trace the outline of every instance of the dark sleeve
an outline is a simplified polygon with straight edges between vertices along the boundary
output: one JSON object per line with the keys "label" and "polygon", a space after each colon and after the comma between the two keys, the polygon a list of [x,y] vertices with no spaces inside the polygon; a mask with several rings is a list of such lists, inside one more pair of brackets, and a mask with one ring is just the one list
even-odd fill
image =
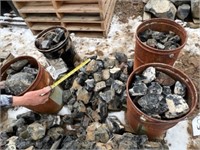
{"label": "dark sleeve", "polygon": [[0,94],[0,107],[8,106],[12,106],[12,95],[6,95],[2,94],[1,96]]}

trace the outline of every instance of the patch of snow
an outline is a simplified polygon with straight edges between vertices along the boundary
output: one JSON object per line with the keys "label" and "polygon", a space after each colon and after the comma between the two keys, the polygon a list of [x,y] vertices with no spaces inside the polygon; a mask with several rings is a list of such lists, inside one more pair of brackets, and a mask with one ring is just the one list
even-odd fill
{"label": "patch of snow", "polygon": [[169,129],[168,130],[166,134],[165,140],[167,143],[169,147],[169,150],[187,150],[187,145],[189,141],[189,135],[187,131],[188,123],[188,121],[186,120],[179,122],[177,125]]}
{"label": "patch of snow", "polygon": [[31,110],[24,107],[17,107],[9,109],[8,110],[8,118],[13,119],[18,119],[16,118],[17,116],[17,115],[25,113],[31,111]]}

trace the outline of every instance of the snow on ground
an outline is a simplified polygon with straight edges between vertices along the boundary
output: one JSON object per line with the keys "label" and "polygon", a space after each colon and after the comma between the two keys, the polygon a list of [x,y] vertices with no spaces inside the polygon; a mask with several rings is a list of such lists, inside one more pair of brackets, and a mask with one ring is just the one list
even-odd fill
{"label": "snow on ground", "polygon": [[[105,56],[112,55],[112,53],[117,51],[124,52],[131,59],[133,59],[135,43],[135,32],[137,27],[141,22],[141,16],[134,19],[132,18],[129,19],[128,23],[123,23],[119,22],[117,16],[114,16],[112,22],[111,26],[110,31],[107,38],[83,38],[77,37],[73,34],[70,35],[73,41],[77,53],[83,58],[92,55],[96,54],[101,56]],[[34,57],[44,66],[48,67],[45,57],[35,48],[34,43],[36,36],[33,36],[29,29],[20,28],[16,27],[10,28],[0,28],[0,52],[11,52],[14,56],[29,55]],[[168,145],[170,145],[170,150],[176,150],[178,149],[182,150],[186,150],[188,142],[189,135],[187,131],[188,123],[187,121],[182,121],[172,128],[168,130],[165,139]],[[189,51],[196,54],[200,55],[200,43],[199,45],[200,37],[200,29],[195,29],[185,28],[188,33],[188,38],[186,46],[184,48],[185,51]],[[10,110],[8,111],[9,118],[15,118],[17,114],[22,113],[29,110],[22,107],[17,108],[19,109]],[[124,123],[124,111],[116,114]],[[66,112],[69,113],[68,110],[63,108],[63,110],[59,113],[62,114]]]}

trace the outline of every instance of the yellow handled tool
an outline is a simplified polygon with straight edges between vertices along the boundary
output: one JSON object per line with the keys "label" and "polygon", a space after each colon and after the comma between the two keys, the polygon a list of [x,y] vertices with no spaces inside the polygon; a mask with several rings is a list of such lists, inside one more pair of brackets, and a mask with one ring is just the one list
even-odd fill
{"label": "yellow handled tool", "polygon": [[88,59],[82,63],[72,70],[57,81],[49,87],[51,87],[51,89],[52,89],[59,85],[61,83],[73,74],[84,66],[89,62],[90,62],[91,59]]}

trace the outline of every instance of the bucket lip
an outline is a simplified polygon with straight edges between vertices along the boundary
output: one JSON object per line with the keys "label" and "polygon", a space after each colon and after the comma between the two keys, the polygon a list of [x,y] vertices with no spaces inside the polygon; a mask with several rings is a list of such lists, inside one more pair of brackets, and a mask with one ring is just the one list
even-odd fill
{"label": "bucket lip", "polygon": [[[194,84],[190,78],[184,73],[178,69],[173,67],[174,66],[167,65],[169,64],[159,63],[148,63],[140,66],[129,75],[126,85],[127,100],[129,101],[136,110],[146,118],[150,119],[150,120],[162,123],[175,123],[179,121],[181,121],[187,117],[192,113],[196,106],[198,101],[198,97],[197,90]],[[188,82],[189,84],[190,82],[192,89],[193,87],[194,93],[194,97],[193,97],[195,101],[194,102],[194,107],[190,109],[187,113],[179,118],[166,120],[158,119],[151,117],[145,113],[140,110],[133,102],[131,97],[130,96],[129,91],[130,79],[131,81],[135,74],[136,73],[143,68],[143,70],[150,66],[163,68],[163,69],[167,67],[167,68],[171,69],[170,68],[173,70],[177,70],[176,71],[181,73],[181,74],[187,78]],[[149,121],[145,122],[148,123],[148,122]],[[187,86],[188,88],[188,85]]]}
{"label": "bucket lip", "polygon": [[29,91],[29,90],[32,86],[38,77],[39,75],[40,70],[41,72],[41,66],[37,60],[33,57],[32,56],[24,55],[25,56],[20,56],[16,57],[11,60],[7,62],[0,68],[2,74],[2,71],[3,67],[8,66],[9,68],[10,65],[9,64],[15,63],[17,61],[25,59],[29,59],[35,61],[37,64],[38,73],[37,74],[31,85],[27,88],[21,93],[15,96],[20,96],[24,94],[28,91]]}
{"label": "bucket lip", "polygon": [[64,30],[65,32],[65,36],[66,36],[64,40],[57,45],[56,47],[49,49],[45,50],[38,48],[38,46],[36,44],[36,40],[35,40],[34,44],[37,49],[41,52],[43,53],[47,53],[55,50],[59,48],[60,47],[61,47],[67,43],[69,35],[69,33],[67,29],[61,26],[53,26],[55,27],[50,27],[42,31],[37,35],[36,39],[37,39],[41,37],[47,33],[47,32],[57,28],[60,28]]}
{"label": "bucket lip", "polygon": [[[181,49],[186,45],[188,37],[187,32],[181,25],[170,19],[166,18],[153,18],[151,19],[143,21],[138,27],[137,26],[135,37],[139,43],[140,43],[145,47],[147,48],[147,51],[151,51],[163,53],[168,52],[172,52],[177,51]],[[143,43],[138,36],[139,30],[144,25],[148,23],[150,24],[155,23],[157,22],[164,23],[168,23],[176,25],[176,29],[177,28],[183,29],[182,30],[185,36],[185,39],[187,40],[183,41],[183,42],[180,46],[174,49],[170,50],[162,50],[155,48],[154,48]]]}

